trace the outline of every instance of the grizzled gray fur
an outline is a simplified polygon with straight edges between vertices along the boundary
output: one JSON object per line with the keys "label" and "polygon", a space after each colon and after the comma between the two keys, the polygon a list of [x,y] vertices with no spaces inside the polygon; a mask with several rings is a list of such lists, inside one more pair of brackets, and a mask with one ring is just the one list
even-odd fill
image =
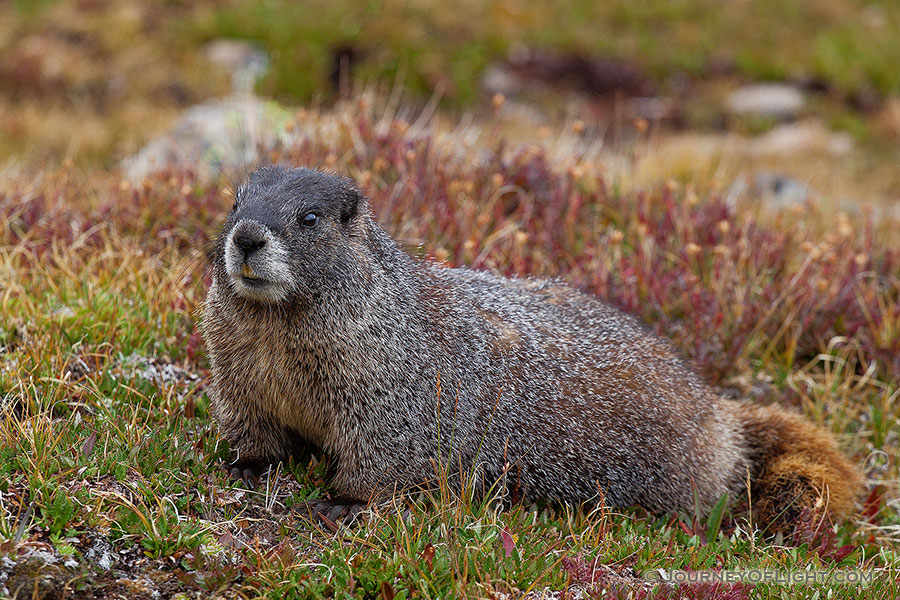
{"label": "grizzled gray fur", "polygon": [[350,180],[312,170],[273,166],[257,170],[240,190],[217,245],[212,283],[201,321],[213,368],[212,401],[220,431],[234,449],[233,475],[250,476],[306,446],[320,449],[335,459],[334,487],[347,502],[361,502],[426,482],[435,476],[435,462],[440,460],[454,472],[473,468],[486,488],[499,479],[511,497],[579,503],[597,498],[600,487],[608,504],[660,511],[693,507],[695,490],[707,508],[725,492],[741,491],[748,472],[760,474],[754,458],[764,454],[749,438],[737,404],[724,399],[686,368],[667,342],[649,333],[632,317],[561,282],[503,278],[487,273],[411,259],[375,222],[365,199]]}

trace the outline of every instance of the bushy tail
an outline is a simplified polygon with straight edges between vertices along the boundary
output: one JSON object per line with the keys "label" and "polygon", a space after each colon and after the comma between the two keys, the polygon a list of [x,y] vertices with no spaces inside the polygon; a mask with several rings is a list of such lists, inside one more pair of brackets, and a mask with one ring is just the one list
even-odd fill
{"label": "bushy tail", "polygon": [[830,511],[836,518],[844,517],[853,510],[855,498],[861,487],[861,475],[838,448],[833,437],[798,415],[792,414],[777,406],[742,404],[736,410],[742,422],[750,466],[750,492],[753,513],[762,527],[770,531],[789,530],[803,509]]}

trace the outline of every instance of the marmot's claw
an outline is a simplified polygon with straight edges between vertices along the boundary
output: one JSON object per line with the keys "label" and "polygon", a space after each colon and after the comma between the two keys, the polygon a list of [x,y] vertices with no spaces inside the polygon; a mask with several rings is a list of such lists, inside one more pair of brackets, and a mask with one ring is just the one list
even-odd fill
{"label": "marmot's claw", "polygon": [[258,480],[258,477],[252,469],[246,468],[241,469],[236,467],[232,467],[229,472],[231,478],[235,480],[240,480],[247,488],[251,489],[255,488]]}
{"label": "marmot's claw", "polygon": [[240,461],[235,464],[227,465],[225,467],[231,479],[242,482],[244,486],[250,489],[254,489],[262,473],[264,473],[268,465]]}
{"label": "marmot's claw", "polygon": [[333,531],[337,530],[340,523],[347,525],[353,523],[365,507],[366,509],[367,504],[354,499],[340,497],[329,500],[313,500],[306,503],[310,518],[317,518],[323,522],[327,527]]}

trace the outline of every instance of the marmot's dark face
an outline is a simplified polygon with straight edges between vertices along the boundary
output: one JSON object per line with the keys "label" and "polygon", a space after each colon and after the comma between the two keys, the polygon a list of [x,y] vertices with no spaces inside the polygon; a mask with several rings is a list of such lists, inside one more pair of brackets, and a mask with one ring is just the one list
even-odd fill
{"label": "marmot's dark face", "polygon": [[249,183],[237,190],[235,203],[218,241],[215,264],[215,280],[218,285],[246,299],[271,304],[314,299],[334,278],[334,270],[345,271],[352,266],[351,238],[357,225],[355,219],[365,201],[349,180],[312,170],[273,166],[259,169],[251,175]]}

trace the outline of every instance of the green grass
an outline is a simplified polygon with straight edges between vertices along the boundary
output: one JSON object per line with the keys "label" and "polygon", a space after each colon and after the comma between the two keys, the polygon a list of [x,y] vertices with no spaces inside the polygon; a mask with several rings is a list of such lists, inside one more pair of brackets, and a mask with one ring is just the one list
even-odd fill
{"label": "green grass", "polygon": [[[76,2],[41,0],[0,6],[0,157],[5,162],[0,184],[0,587],[19,597],[433,598],[578,597],[796,598],[895,598],[900,595],[900,270],[896,219],[841,214],[824,204],[773,214],[747,203],[729,204],[723,186],[748,169],[768,168],[674,144],[675,159],[662,157],[667,146],[638,136],[628,158],[595,160],[584,152],[594,120],[583,137],[556,130],[536,147],[510,143],[502,110],[480,114],[480,74],[517,44],[617,58],[639,65],[664,94],[674,73],[686,72],[692,86],[689,122],[711,128],[722,116],[714,95],[745,80],[820,77],[832,90],[811,100],[809,111],[866,145],[844,165],[829,157],[796,157],[769,167],[785,170],[806,159],[811,181],[822,171],[849,173],[833,196],[896,198],[896,137],[878,137],[876,118],[847,107],[856,97],[900,95],[900,4],[860,0],[725,2],[719,0],[538,3],[510,0],[466,4],[385,2]],[[411,127],[367,95],[332,109],[307,109],[295,118],[296,144],[274,150],[273,159],[337,170],[361,181],[382,224],[413,253],[507,273],[559,276],[630,311],[673,340],[706,378],[741,396],[763,397],[793,407],[832,432],[870,479],[864,513],[844,524],[801,523],[792,535],[770,538],[755,530],[741,499],[725,500],[713,514],[648,515],[639,510],[556,511],[475,499],[465,486],[397,497],[351,529],[331,530],[307,520],[304,501],[329,495],[327,457],[299,456],[251,492],[228,480],[220,467],[228,452],[208,412],[209,365],[195,322],[210,278],[204,253],[229,205],[228,181],[201,181],[188,170],[160,175],[134,187],[105,169],[169,123],[185,106],[227,90],[228,78],[209,70],[199,45],[222,35],[255,40],[270,53],[272,65],[257,91],[290,103],[328,104],[331,50],[348,43],[363,52],[355,76],[386,90],[397,84],[408,102],[420,105],[438,89],[449,111],[475,111],[479,142],[471,144],[457,131]],[[694,586],[652,588],[641,577],[648,570],[878,569],[872,587]],[[728,124],[745,134],[766,131],[774,123],[753,119]],[[705,89],[711,67],[724,64],[735,70]],[[47,52],[47,63],[32,62],[35,47]],[[457,123],[449,112],[439,112],[437,121]]]}
{"label": "green grass", "polygon": [[[430,493],[399,496],[354,527],[333,532],[306,519],[305,500],[328,495],[327,459],[302,455],[250,492],[228,480],[220,466],[228,451],[209,416],[208,364],[194,323],[209,280],[203,250],[231,203],[225,190],[184,173],[165,174],[135,189],[102,172],[71,167],[43,172],[38,188],[26,174],[12,175],[0,185],[0,540],[2,584],[22,597],[150,597],[152,593],[231,597],[362,598],[540,597],[546,591],[593,597],[686,597],[695,598],[794,597],[802,591],[837,598],[895,598],[900,567],[898,353],[900,274],[894,228],[854,219],[813,212],[781,221],[725,205],[712,182],[694,181],[692,190],[672,181],[638,187],[570,154],[554,160],[541,147],[505,148],[486,133],[487,145],[461,149],[459,140],[416,129],[399,120],[378,121],[377,103],[365,98],[336,110],[312,111],[296,122],[296,144],[275,150],[277,159],[336,169],[362,181],[383,224],[404,243],[457,264],[566,279],[638,314],[675,341],[708,378],[744,395],[756,393],[796,407],[831,431],[880,487],[863,516],[841,525],[801,523],[793,534],[772,539],[755,530],[740,502],[723,504],[713,515],[649,515],[639,510],[556,511],[474,499],[468,490],[455,497],[447,484]],[[787,588],[781,585],[646,587],[641,573],[655,569],[879,569],[879,579],[869,587]]]}
{"label": "green grass", "polygon": [[894,66],[900,59],[896,38],[900,33],[900,11],[896,3],[851,0],[725,3],[715,0],[689,1],[656,0],[634,3],[575,0],[553,3],[504,1],[468,4],[464,7],[435,4],[426,7],[396,1],[296,3],[284,0],[261,3],[232,2],[208,12],[207,16],[188,26],[204,39],[223,36],[256,40],[273,53],[273,69],[263,86],[266,92],[294,99],[308,99],[327,88],[330,50],[346,43],[363,50],[360,70],[363,78],[391,82],[400,71],[409,90],[428,95],[441,83],[450,102],[466,104],[477,98],[479,77],[488,62],[501,59],[514,44],[572,50],[631,61],[643,66],[660,84],[677,71],[704,78],[713,64],[732,63],[740,75],[752,79],[818,78],[834,85],[841,92],[850,95],[870,90],[886,95],[900,92],[900,76]]}
{"label": "green grass", "polygon": [[[41,0],[0,5],[0,18],[6,25],[0,36],[0,159],[18,157],[109,166],[133,152],[170,123],[186,106],[230,90],[230,75],[209,65],[201,45],[214,38],[229,37],[254,41],[270,54],[270,70],[256,90],[289,106],[332,101],[337,95],[329,79],[334,49],[348,44],[358,50],[352,81],[379,86],[386,92],[395,87],[419,107],[437,93],[444,109],[481,112],[489,101],[480,84],[486,67],[522,47],[624,61],[645,73],[654,93],[671,98],[689,126],[708,130],[722,127],[721,91],[744,82],[760,80],[815,80],[829,91],[813,95],[807,113],[862,138],[872,136],[890,141],[889,156],[896,147],[896,138],[874,114],[858,114],[856,105],[869,106],[876,114],[881,101],[900,94],[900,74],[894,67],[900,60],[900,5],[892,1],[850,0],[725,2],[717,0],[651,0],[627,2],[493,0],[459,7],[447,3],[382,1],[293,2],[289,0],[175,2],[159,0],[132,4]],[[771,122],[736,123],[738,131],[754,132],[769,128]],[[536,100],[559,113],[559,101],[536,94]]]}

